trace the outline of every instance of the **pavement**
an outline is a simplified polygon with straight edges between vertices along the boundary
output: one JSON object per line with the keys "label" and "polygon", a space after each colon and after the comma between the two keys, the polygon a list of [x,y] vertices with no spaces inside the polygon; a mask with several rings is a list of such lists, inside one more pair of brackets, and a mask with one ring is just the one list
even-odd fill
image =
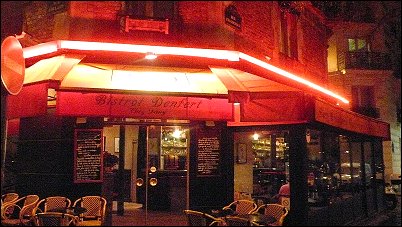
{"label": "pavement", "polygon": [[397,195],[398,203],[397,207],[393,210],[386,210],[383,212],[373,217],[365,219],[357,223],[353,224],[353,226],[401,226],[401,195]]}
{"label": "pavement", "polygon": [[[186,218],[182,212],[171,213],[155,212],[149,211],[149,213],[145,214],[143,209],[138,209],[138,204],[125,204],[125,212],[123,216],[116,215],[116,204],[114,204],[113,209],[112,222],[111,226],[187,226],[187,222]],[[397,196],[398,202],[397,207],[393,210],[387,210],[373,217],[368,218],[352,224],[352,226],[401,226],[401,196],[399,195]],[[145,218],[146,214],[149,217],[147,223]]]}

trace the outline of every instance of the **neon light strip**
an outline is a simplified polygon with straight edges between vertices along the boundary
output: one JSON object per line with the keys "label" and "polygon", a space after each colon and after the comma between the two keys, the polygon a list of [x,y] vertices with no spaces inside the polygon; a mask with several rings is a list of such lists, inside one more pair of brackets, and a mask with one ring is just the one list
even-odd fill
{"label": "neon light strip", "polygon": [[240,58],[266,69],[296,81],[306,85],[314,89],[322,92],[337,99],[338,99],[347,104],[349,103],[349,101],[333,92],[322,87],[309,81],[295,75],[286,71],[271,65],[258,59],[252,57],[248,55],[241,53],[240,54]]}
{"label": "neon light strip", "polygon": [[88,50],[89,51],[117,51],[137,53],[145,53],[151,52],[157,55],[176,55],[198,57],[210,58],[226,60],[235,61],[239,61],[239,55],[237,51],[221,50],[210,49],[188,48],[177,47],[155,46],[126,44],[124,44],[94,42],[68,41],[60,41],[60,48],[63,49]]}
{"label": "neon light strip", "polygon": [[25,59],[42,55],[49,54],[55,52],[57,52],[59,48],[56,41],[55,42],[51,42],[39,44],[34,46],[23,48],[23,55]]}
{"label": "neon light strip", "polygon": [[176,55],[209,58],[232,61],[239,61],[240,58],[268,70],[276,73],[285,77],[303,84],[339,100],[348,105],[349,101],[343,97],[331,91],[311,82],[286,71],[262,61],[243,53],[235,51],[210,49],[189,48],[177,47],[155,46],[111,43],[93,42],[60,40],[60,41],[41,44],[31,47],[23,48],[24,58],[29,58],[45,54],[56,52],[60,49],[82,50],[93,51],[115,51],[137,53],[145,53],[152,52],[158,55]]}

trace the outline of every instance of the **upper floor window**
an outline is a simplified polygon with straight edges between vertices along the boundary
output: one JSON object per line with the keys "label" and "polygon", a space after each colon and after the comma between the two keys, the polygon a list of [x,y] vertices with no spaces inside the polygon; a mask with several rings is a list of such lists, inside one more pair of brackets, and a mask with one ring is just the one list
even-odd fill
{"label": "upper floor window", "polygon": [[379,108],[375,107],[374,86],[352,86],[352,111],[368,116],[374,118],[379,118],[380,116],[380,112]]}
{"label": "upper floor window", "polygon": [[352,100],[353,106],[364,107],[375,107],[374,91],[374,87],[372,86],[352,86]]}
{"label": "upper floor window", "polygon": [[126,13],[132,16],[140,18],[146,18],[167,19],[172,19],[174,18],[175,6],[175,1],[125,1],[124,7]]}
{"label": "upper floor window", "polygon": [[298,57],[298,52],[297,47],[298,49],[297,36],[297,15],[289,13],[283,10],[280,14],[280,51],[286,55],[286,56],[297,59]]}
{"label": "upper floor window", "polygon": [[370,46],[367,40],[362,38],[349,38],[348,41],[348,50],[351,52],[358,51],[362,51],[366,52],[370,51]]}

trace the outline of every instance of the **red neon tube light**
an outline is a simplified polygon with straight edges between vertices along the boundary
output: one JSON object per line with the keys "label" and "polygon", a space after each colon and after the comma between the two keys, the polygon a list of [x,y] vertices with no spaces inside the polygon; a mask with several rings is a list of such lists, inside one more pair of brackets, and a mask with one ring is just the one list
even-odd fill
{"label": "red neon tube light", "polygon": [[29,58],[56,52],[61,49],[68,50],[106,51],[115,51],[135,53],[145,53],[152,52],[157,55],[174,55],[209,58],[232,61],[238,61],[242,59],[265,69],[308,86],[313,89],[321,92],[343,102],[348,105],[349,101],[347,99],[327,89],[277,67],[243,53],[236,51],[227,50],[209,49],[193,48],[175,47],[159,46],[143,45],[125,44],[111,43],[97,42],[75,41],[60,40],[53,42],[45,43],[30,47],[24,48],[23,49],[24,58]]}

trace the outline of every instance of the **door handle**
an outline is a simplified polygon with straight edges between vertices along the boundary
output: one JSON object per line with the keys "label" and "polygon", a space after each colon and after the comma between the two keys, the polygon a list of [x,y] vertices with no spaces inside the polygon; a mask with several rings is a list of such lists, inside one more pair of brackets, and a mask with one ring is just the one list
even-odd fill
{"label": "door handle", "polygon": [[140,187],[144,184],[144,180],[141,178],[137,178],[136,180],[136,184],[139,188]]}
{"label": "door handle", "polygon": [[149,182],[151,186],[156,186],[157,184],[157,178],[150,178]]}

